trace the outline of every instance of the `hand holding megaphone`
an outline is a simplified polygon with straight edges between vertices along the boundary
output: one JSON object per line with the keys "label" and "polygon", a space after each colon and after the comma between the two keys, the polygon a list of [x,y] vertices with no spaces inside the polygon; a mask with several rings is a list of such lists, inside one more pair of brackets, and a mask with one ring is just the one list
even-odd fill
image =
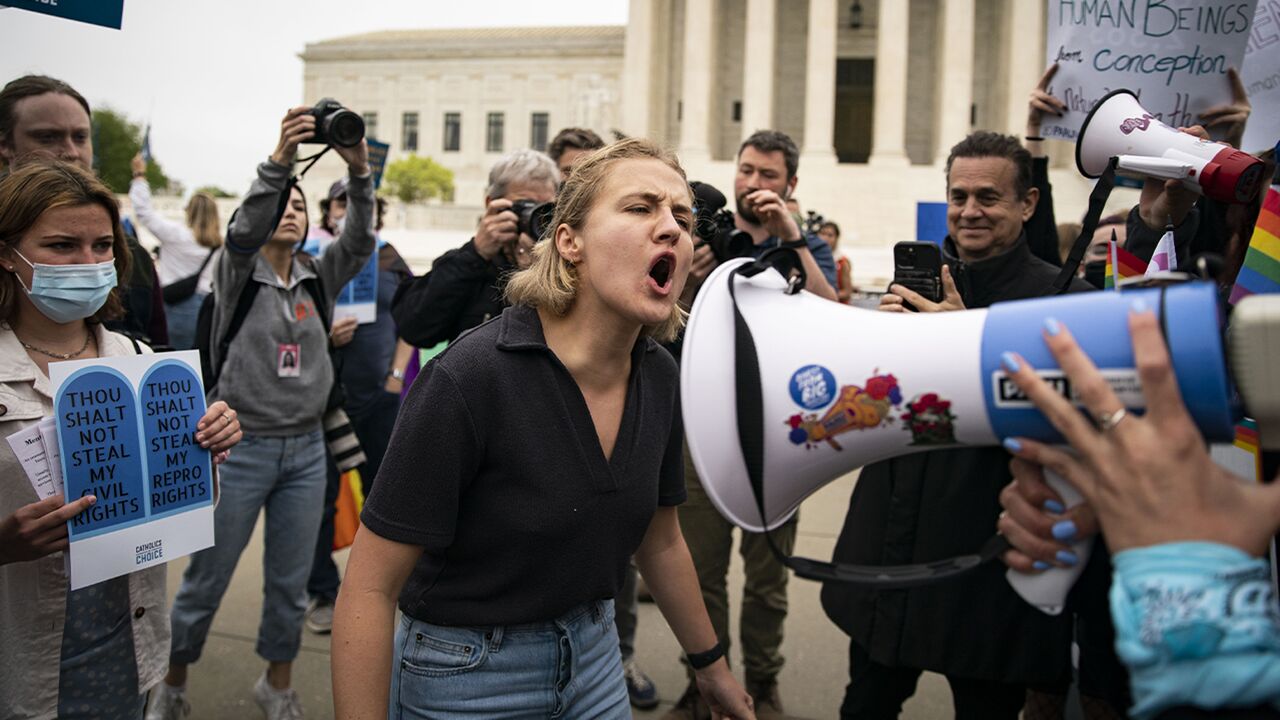
{"label": "hand holding megaphone", "polygon": [[[1107,429],[1095,427],[1075,407],[1058,395],[1025,363],[1009,376],[1073,446],[1075,454],[1028,439],[1015,439],[1014,482],[1034,484],[1040,465],[1068,479],[1087,498],[1113,552],[1169,542],[1196,540],[1228,544],[1255,556],[1264,555],[1280,524],[1280,484],[1261,485],[1236,478],[1209,458],[1200,433],[1184,405],[1173,366],[1155,314],[1145,309],[1131,313],[1128,322],[1135,360],[1147,408],[1145,415],[1126,414]],[[1065,326],[1058,335],[1046,335],[1045,341],[1058,364],[1080,391],[1086,409],[1093,416],[1104,416],[1123,406]],[[1039,555],[1044,549],[1020,527],[1005,535],[1017,546]]]}
{"label": "hand holding megaphone", "polygon": [[1107,94],[1092,109],[1079,130],[1076,148],[1076,162],[1080,173],[1092,179],[1102,175],[1112,157],[1118,157],[1118,172],[1179,181],[1189,190],[1226,203],[1248,203],[1256,197],[1262,181],[1263,165],[1260,159],[1222,143],[1179,131],[1163,123],[1142,106],[1132,91],[1121,89]]}

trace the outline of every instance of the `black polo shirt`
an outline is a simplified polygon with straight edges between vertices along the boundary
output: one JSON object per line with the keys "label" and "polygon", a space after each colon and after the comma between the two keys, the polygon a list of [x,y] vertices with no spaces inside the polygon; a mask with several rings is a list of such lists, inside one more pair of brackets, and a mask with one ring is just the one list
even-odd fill
{"label": "black polo shirt", "polygon": [[414,618],[440,625],[502,625],[552,620],[582,602],[613,597],[619,591],[628,560],[640,544],[658,505],[679,505],[685,497],[678,397],[678,372],[672,357],[649,338],[640,338],[633,349],[625,407],[611,459],[604,456],[585,399],[571,375],[546,344],[537,311],[517,305],[462,336],[427,364],[407,395],[374,487],[361,515],[364,525],[385,539],[422,546],[426,549],[400,595],[399,608]]}

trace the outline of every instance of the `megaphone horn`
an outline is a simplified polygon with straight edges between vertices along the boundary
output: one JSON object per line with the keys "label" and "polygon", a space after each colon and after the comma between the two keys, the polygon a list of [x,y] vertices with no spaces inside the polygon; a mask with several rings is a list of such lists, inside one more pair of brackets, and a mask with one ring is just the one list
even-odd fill
{"label": "megaphone horn", "polygon": [[1224,144],[1200,139],[1166,125],[1145,109],[1131,90],[1118,89],[1103,97],[1088,114],[1078,134],[1076,148],[1076,165],[1085,177],[1096,178],[1101,175],[1111,157],[1119,157],[1119,171],[1152,177],[1181,180],[1189,189],[1225,203],[1248,203],[1255,198],[1260,187],[1264,166],[1258,158]]}
{"label": "megaphone horn", "polygon": [[[1230,399],[1214,286],[1206,282],[1113,293],[1087,293],[997,304],[988,309],[928,314],[888,314],[836,304],[806,292],[787,294],[788,282],[777,272],[748,269],[748,259],[722,263],[704,283],[691,312],[681,356],[681,396],[687,446],[705,491],[722,515],[745,530],[768,533],[788,520],[804,499],[833,480],[869,463],[917,452],[964,446],[993,446],[1012,434],[1060,444],[1061,436],[1009,378],[1000,360],[1005,351],[1019,352],[1053,386],[1074,399],[1071,387],[1042,340],[1043,319],[1051,315],[1070,325],[1082,350],[1097,363],[1126,407],[1138,410],[1143,404],[1127,323],[1129,305],[1139,298],[1176,323],[1164,323],[1181,393],[1194,421],[1211,441],[1233,439],[1235,411]],[[990,544],[977,555],[956,558],[947,567],[909,566],[882,570],[784,557],[787,565],[806,578],[905,587],[959,574],[999,554]],[[1026,597],[1043,592],[1045,599],[1032,601],[1047,612],[1057,611],[1072,579],[1058,572],[1065,586],[1052,590],[1015,588]]]}

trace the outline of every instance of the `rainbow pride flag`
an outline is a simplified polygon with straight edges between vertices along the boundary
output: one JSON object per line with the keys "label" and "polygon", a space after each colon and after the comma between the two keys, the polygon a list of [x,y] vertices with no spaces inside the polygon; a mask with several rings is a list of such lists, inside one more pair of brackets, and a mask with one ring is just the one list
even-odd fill
{"label": "rainbow pride flag", "polygon": [[1235,428],[1234,446],[1249,453],[1254,457],[1255,465],[1255,478],[1250,478],[1261,483],[1262,473],[1258,431],[1256,421],[1248,418],[1242,418]]}
{"label": "rainbow pride flag", "polygon": [[1142,278],[1147,270],[1147,264],[1135,255],[1119,247],[1116,241],[1116,234],[1113,229],[1111,240],[1109,242],[1109,252],[1105,268],[1105,276],[1104,287],[1109,290],[1117,287],[1117,278],[1122,281],[1132,278]]}
{"label": "rainbow pride flag", "polygon": [[1268,190],[1242,265],[1231,293],[1229,303],[1234,304],[1251,294],[1280,292],[1280,193],[1273,187]]}

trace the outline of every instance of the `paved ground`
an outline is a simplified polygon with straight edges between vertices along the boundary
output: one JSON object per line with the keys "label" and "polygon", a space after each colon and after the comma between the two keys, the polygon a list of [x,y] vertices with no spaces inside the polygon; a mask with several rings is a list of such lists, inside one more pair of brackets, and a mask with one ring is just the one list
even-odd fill
{"label": "paved ground", "polygon": [[[189,695],[193,718],[233,719],[262,717],[251,696],[251,687],[265,666],[253,652],[261,604],[262,540],[259,528],[241,560],[200,662],[191,668]],[[788,662],[779,680],[783,699],[790,714],[804,718],[831,718],[837,715],[846,677],[847,638],[821,613],[818,584],[793,578],[790,588],[791,607],[783,650]],[[636,714],[638,718],[659,718],[685,690],[684,670],[677,660],[678,647],[655,606],[642,604],[637,643],[637,659],[657,684],[663,703],[657,711]],[[829,559],[855,481],[852,474],[828,486],[806,502],[802,509],[797,554]],[[304,633],[303,647],[293,674],[309,719],[320,720],[332,717],[328,637]],[[915,697],[907,704],[902,717],[908,720],[951,718],[950,693],[942,677],[925,674]],[[170,598],[176,589],[186,563],[182,559],[169,565]],[[730,588],[741,587],[741,565],[736,559],[731,571]],[[732,597],[732,622],[735,627],[739,597]],[[345,564],[345,552],[339,554],[339,564]]]}

